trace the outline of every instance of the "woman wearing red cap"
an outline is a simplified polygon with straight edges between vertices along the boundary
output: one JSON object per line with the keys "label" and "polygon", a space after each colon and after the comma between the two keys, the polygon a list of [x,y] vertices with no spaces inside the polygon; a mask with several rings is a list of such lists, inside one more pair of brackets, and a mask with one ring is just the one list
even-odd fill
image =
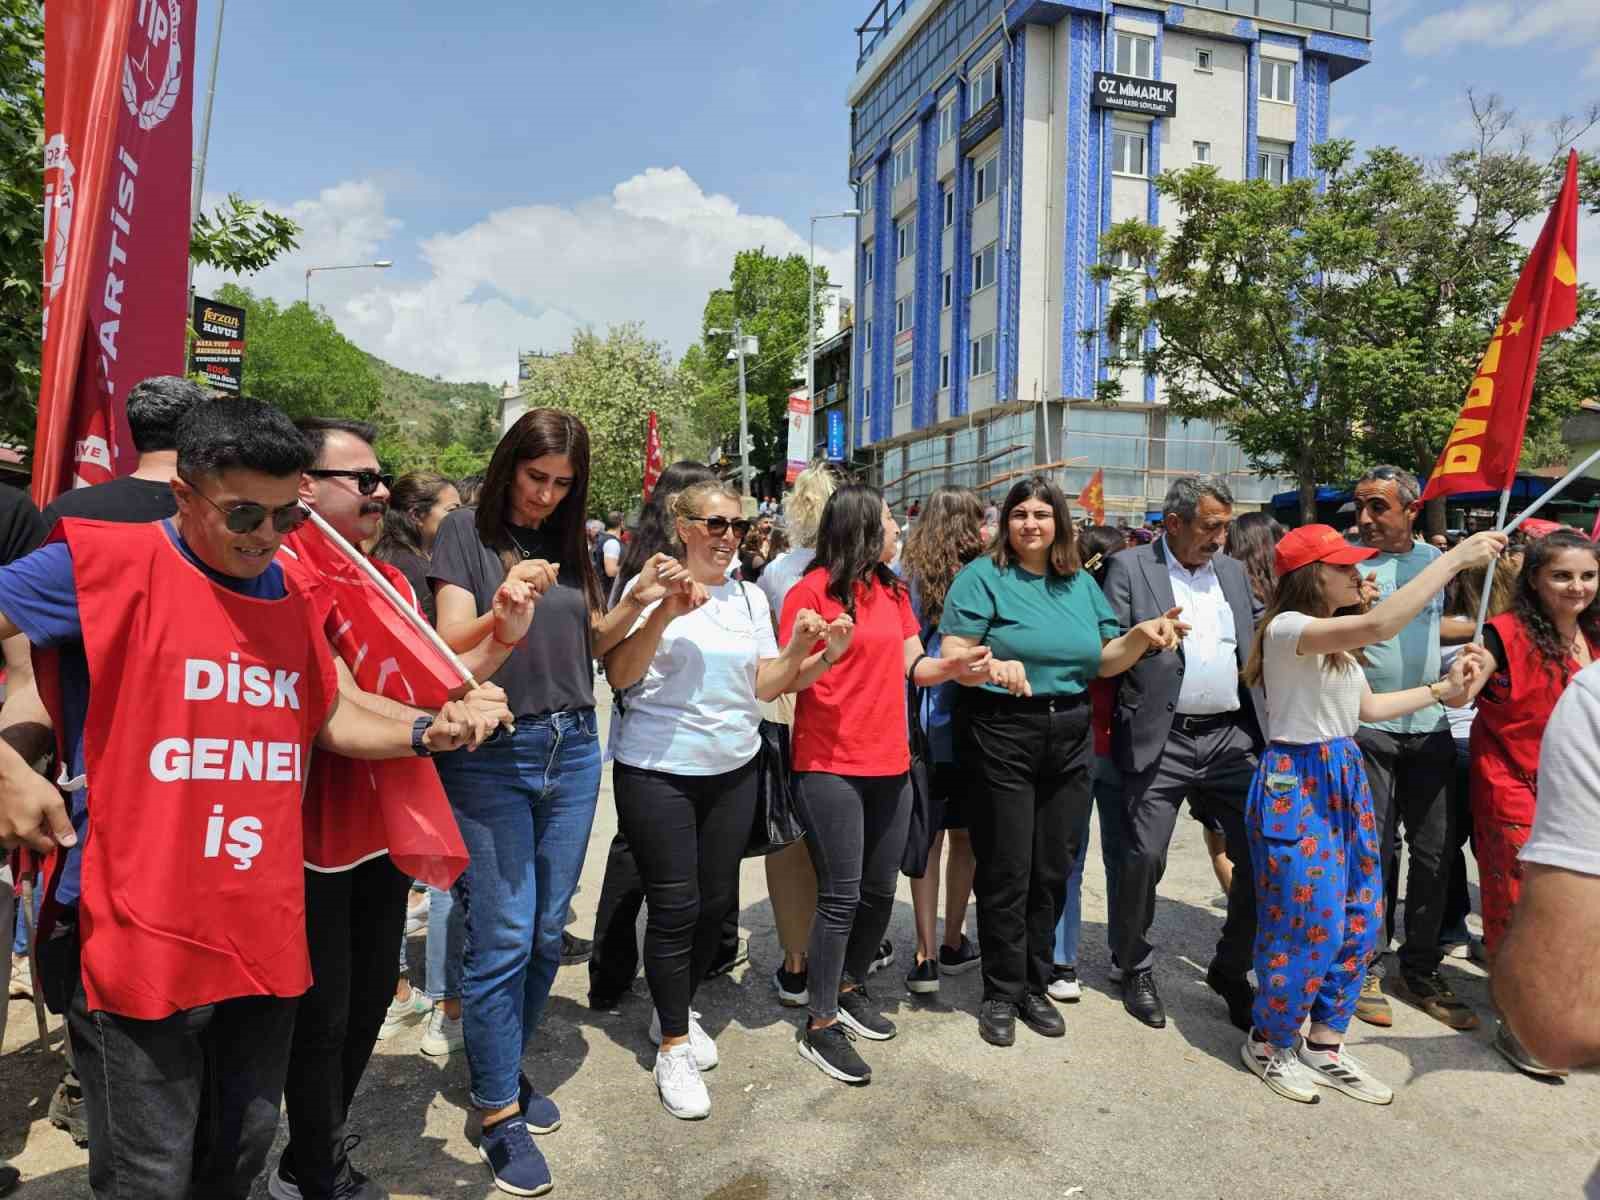
{"label": "woman wearing red cap", "polygon": [[[1260,622],[1243,680],[1266,689],[1269,739],[1247,801],[1246,820],[1258,898],[1254,1027],[1241,1048],[1241,1059],[1278,1094],[1303,1103],[1317,1102],[1320,1085],[1370,1103],[1389,1104],[1394,1093],[1342,1047],[1367,964],[1383,924],[1383,884],[1370,792],[1355,734],[1360,721],[1389,720],[1436,702],[1462,704],[1486,663],[1480,647],[1464,648],[1445,681],[1375,696],[1360,669],[1362,648],[1395,636],[1459,571],[1486,565],[1506,546],[1499,532],[1480,533],[1439,558],[1371,611],[1361,611],[1361,577],[1355,566],[1375,551],[1351,545],[1329,525],[1310,525],[1289,532],[1276,547],[1274,567],[1279,581],[1274,600]],[[1307,1037],[1299,1036],[1309,1014]]]}

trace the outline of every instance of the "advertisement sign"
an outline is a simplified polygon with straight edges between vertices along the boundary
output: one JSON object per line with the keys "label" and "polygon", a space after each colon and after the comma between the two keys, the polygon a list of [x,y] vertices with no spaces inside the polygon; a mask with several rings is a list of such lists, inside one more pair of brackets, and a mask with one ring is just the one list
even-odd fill
{"label": "advertisement sign", "polygon": [[1176,115],[1176,84],[1105,72],[1095,72],[1093,78],[1092,107],[1114,110],[1149,117],[1172,117]]}
{"label": "advertisement sign", "polygon": [[846,422],[845,413],[842,408],[835,408],[827,411],[827,438],[826,455],[829,461],[844,462],[847,456],[846,443]]}
{"label": "advertisement sign", "polygon": [[980,108],[965,121],[959,130],[959,149],[963,154],[1001,128],[1004,113],[1003,106],[1003,96],[997,93],[993,98]]}
{"label": "advertisement sign", "polygon": [[244,343],[245,311],[207,298],[196,296],[193,301],[192,326],[196,336],[191,359],[194,370],[204,375],[209,386],[218,391],[236,394],[241,390]]}
{"label": "advertisement sign", "polygon": [[812,411],[810,398],[801,390],[791,394],[788,399],[788,424],[786,484],[792,484],[800,472],[805,469],[813,446]]}
{"label": "advertisement sign", "polygon": [[896,367],[910,360],[913,354],[914,346],[914,327],[904,330],[896,335],[894,346],[894,360]]}

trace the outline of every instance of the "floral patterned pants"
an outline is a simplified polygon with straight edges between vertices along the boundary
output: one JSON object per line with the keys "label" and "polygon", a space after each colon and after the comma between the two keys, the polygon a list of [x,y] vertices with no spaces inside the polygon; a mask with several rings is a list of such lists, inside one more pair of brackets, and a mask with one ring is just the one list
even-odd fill
{"label": "floral patterned pants", "polygon": [[1352,738],[1309,744],[1271,743],[1263,753],[1247,801],[1246,822],[1258,899],[1258,926],[1254,954],[1258,986],[1253,1018],[1258,1032],[1277,1047],[1292,1047],[1306,1017],[1342,1032],[1349,1026],[1367,966],[1383,927],[1384,892],[1372,801],[1360,750]]}

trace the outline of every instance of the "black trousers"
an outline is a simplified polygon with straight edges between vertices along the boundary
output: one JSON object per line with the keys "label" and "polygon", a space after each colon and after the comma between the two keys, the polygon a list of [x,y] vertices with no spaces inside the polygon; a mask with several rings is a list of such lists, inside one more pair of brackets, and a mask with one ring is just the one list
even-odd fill
{"label": "black trousers", "polygon": [[1044,994],[1051,976],[1055,930],[1064,904],[1066,879],[1079,852],[1091,802],[1090,759],[1090,711],[1086,696],[1018,700],[981,693],[967,697],[958,729],[958,752],[973,770],[976,795],[966,814],[976,865],[974,886],[985,998],[1020,1003],[1028,993]]}
{"label": "black trousers", "polygon": [[[1447,891],[1441,919],[1441,936],[1463,929],[1471,908],[1465,849],[1472,840],[1472,824],[1470,798],[1468,742],[1464,739],[1455,739],[1456,759],[1451,789],[1452,838],[1446,847]],[[1394,898],[1391,891],[1388,911],[1392,913]]]}
{"label": "black trousers", "polygon": [[644,953],[645,973],[665,1037],[686,1036],[692,999],[719,950],[723,919],[735,899],[742,856],[751,831],[756,801],[755,760],[731,772],[708,776],[675,775],[616,764],[613,774],[619,826],[630,841],[648,900]]}
{"label": "black trousers", "polygon": [[396,948],[402,938],[409,881],[384,854],[345,872],[305,871],[307,926],[313,985],[301,1000],[294,1028],[284,1092],[291,1136],[283,1157],[307,1200],[323,1200],[331,1194],[350,1103],[368,1063],[399,976]]}
{"label": "black trousers", "polygon": [[1258,761],[1252,738],[1235,718],[1188,730],[1180,717],[1155,763],[1142,772],[1125,776],[1125,850],[1118,897],[1117,957],[1124,969],[1147,969],[1154,961],[1149,937],[1156,901],[1179,811],[1185,800],[1196,814],[1221,827],[1234,868],[1226,918],[1214,956],[1219,973],[1242,980],[1252,965],[1256,922],[1255,882],[1244,824],[1244,806]]}
{"label": "black trousers", "polygon": [[[1448,729],[1416,734],[1399,734],[1363,727],[1357,733],[1371,790],[1386,888],[1391,898],[1398,889],[1399,826],[1403,823],[1409,858],[1405,892],[1405,938],[1398,955],[1402,974],[1426,974],[1437,970],[1442,960],[1439,938],[1449,885],[1449,852],[1456,848],[1450,798],[1456,760],[1455,742]],[[1385,910],[1392,929],[1393,903]]]}
{"label": "black trousers", "polygon": [[89,1188],[94,1200],[245,1200],[262,1169],[276,1131],[297,998],[243,997],[179,1012],[161,1020],[138,1020],[90,1010],[80,983],[67,1014],[67,1025],[82,1087],[89,1132]]}

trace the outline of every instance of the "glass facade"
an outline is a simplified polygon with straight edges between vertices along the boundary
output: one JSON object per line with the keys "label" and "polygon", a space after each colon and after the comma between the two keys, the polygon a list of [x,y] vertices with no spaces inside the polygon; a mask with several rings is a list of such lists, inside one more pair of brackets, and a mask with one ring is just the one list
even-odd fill
{"label": "glass facade", "polygon": [[1190,6],[1244,15],[1344,35],[1371,38],[1371,7],[1373,0],[1185,0]]}

